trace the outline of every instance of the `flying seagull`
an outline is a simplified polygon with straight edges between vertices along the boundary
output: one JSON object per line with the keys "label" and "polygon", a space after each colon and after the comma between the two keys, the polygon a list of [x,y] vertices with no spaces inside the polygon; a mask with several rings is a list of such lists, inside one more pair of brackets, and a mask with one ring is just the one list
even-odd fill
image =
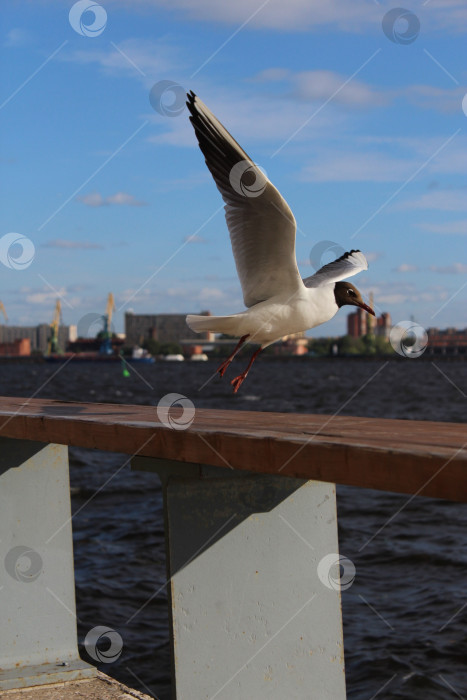
{"label": "flying seagull", "polygon": [[240,339],[232,354],[216,370],[222,377],[244,343],[253,343],[261,345],[253,354],[245,370],[231,381],[235,394],[246,377],[255,359],[263,349],[287,335],[305,331],[329,321],[343,305],[357,306],[374,315],[374,311],[364,303],[360,293],[351,283],[341,281],[368,268],[367,260],[360,250],[351,250],[320,269],[312,276],[302,279],[297,266],[295,251],[296,224],[291,209],[278,191],[207,107],[194,93],[187,94],[187,105],[199,145],[209,169],[225,203],[225,214],[237,270],[242,289],[246,311],[227,316],[209,316],[187,315],[187,325],[195,332],[211,331],[230,335]]}

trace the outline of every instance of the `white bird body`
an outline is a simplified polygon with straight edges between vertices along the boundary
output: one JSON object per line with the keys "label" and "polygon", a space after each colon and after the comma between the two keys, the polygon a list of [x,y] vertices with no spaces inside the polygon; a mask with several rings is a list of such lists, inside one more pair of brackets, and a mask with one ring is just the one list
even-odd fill
{"label": "white bird body", "polygon": [[303,284],[294,292],[283,292],[271,298],[256,304],[246,311],[227,316],[187,316],[187,325],[196,332],[209,331],[228,334],[236,337],[249,336],[246,342],[259,344],[263,349],[287,335],[303,332],[319,325],[331,319],[337,312],[339,308],[334,298],[334,283],[317,288],[307,289]]}
{"label": "white bird body", "polygon": [[211,112],[194,93],[189,93],[187,104],[200,148],[205,157],[206,163],[225,202],[225,215],[230,234],[232,248],[247,310],[227,316],[187,316],[187,325],[196,332],[209,331],[240,337],[240,341],[231,355],[217,370],[222,376],[241,347],[245,342],[259,344],[260,348],[254,353],[246,370],[232,381],[235,392],[239,388],[260,350],[288,335],[306,331],[330,320],[342,305],[349,304],[358,306],[373,314],[373,310],[364,303],[359,292],[349,283],[340,281],[368,268],[367,260],[360,251],[352,250],[320,269],[312,276],[302,280],[297,265],[295,251],[296,224],[293,214],[284,198]]}

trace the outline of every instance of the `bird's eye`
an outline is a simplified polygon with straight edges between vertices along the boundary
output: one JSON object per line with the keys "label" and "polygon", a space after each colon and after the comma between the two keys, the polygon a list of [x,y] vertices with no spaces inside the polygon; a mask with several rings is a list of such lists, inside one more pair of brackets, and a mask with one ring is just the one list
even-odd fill
{"label": "bird's eye", "polygon": [[355,293],[352,289],[348,289],[348,294],[352,296],[355,296]]}

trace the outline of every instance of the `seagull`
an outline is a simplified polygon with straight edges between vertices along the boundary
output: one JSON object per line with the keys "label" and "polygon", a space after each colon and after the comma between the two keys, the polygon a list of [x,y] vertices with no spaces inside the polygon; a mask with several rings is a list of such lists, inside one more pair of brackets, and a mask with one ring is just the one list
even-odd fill
{"label": "seagull", "polygon": [[259,344],[245,370],[231,381],[235,394],[245,380],[255,360],[262,350],[285,336],[305,331],[324,323],[334,317],[341,306],[348,305],[356,306],[375,316],[374,310],[365,304],[360,293],[351,283],[341,281],[369,268],[367,261],[361,250],[350,250],[309,277],[302,279],[298,270],[295,252],[296,223],[290,207],[280,193],[201,100],[191,90],[187,95],[187,105],[200,149],[225,203],[225,214],[237,270],[247,310],[227,316],[187,315],[186,324],[195,332],[209,331],[231,335],[240,340],[231,354],[216,370],[222,377],[245,342]]}

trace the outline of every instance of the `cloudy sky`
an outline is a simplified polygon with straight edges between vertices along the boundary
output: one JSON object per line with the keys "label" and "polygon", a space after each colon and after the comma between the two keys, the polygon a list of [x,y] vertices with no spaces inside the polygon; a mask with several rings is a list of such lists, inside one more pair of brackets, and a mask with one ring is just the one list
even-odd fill
{"label": "cloudy sky", "polygon": [[[198,93],[285,196],[297,219],[297,256],[303,276],[311,275],[315,264],[329,262],[338,251],[359,248],[367,255],[371,268],[353,280],[365,295],[373,291],[377,312],[390,311],[394,323],[413,317],[424,327],[467,327],[467,97],[466,43],[467,9],[464,0],[404,1],[405,12],[394,10],[394,4],[372,0],[235,0],[105,0],[99,5],[92,1],[12,0],[2,5],[1,167],[0,294],[12,323],[31,324],[51,320],[56,297],[61,296],[64,324],[77,323],[87,313],[103,312],[109,290],[116,298],[115,330],[123,330],[123,312],[195,312],[206,308],[219,315],[244,309],[220,199],[198,149],[187,114],[178,103],[181,87],[161,93],[166,81]],[[312,335],[345,333],[345,313],[341,311],[332,322]]]}

